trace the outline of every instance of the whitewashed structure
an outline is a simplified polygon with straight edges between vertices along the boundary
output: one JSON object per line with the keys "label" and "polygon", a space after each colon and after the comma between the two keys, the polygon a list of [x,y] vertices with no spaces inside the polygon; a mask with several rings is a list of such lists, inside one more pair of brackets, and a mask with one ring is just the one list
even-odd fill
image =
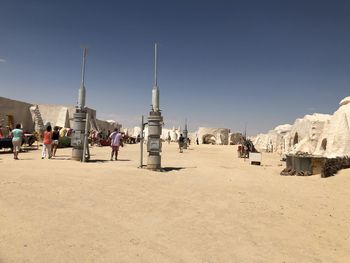
{"label": "whitewashed structure", "polygon": [[330,120],[331,116],[332,115],[315,113],[312,115],[305,115],[304,118],[297,119],[294,123],[288,137],[289,141],[288,143],[288,147],[284,148],[288,151],[286,152],[294,154],[300,152],[312,154],[315,152],[317,144],[324,129],[325,124]]}
{"label": "whitewashed structure", "polygon": [[289,134],[292,128],[292,125],[288,124],[284,124],[278,126],[272,130],[271,130],[266,134],[259,134],[255,137],[251,138],[256,149],[260,151],[268,152],[283,151],[288,148]]}
{"label": "whitewashed structure", "polygon": [[273,146],[273,151],[283,154],[294,154],[299,152],[332,158],[333,157],[350,156],[350,97],[347,97],[341,100],[339,109],[332,115],[316,113],[310,115],[306,115],[302,118],[297,119],[293,125],[281,125],[270,131],[266,134],[259,134],[255,137],[252,138],[254,144],[257,149],[261,151],[268,151],[269,147]]}
{"label": "whitewashed structure", "polygon": [[199,144],[209,144],[224,145],[228,145],[229,143],[229,139],[230,129],[224,128],[215,128],[203,127],[199,127],[198,132],[197,130],[197,135],[199,142]]}
{"label": "whitewashed structure", "polygon": [[[68,128],[72,127],[72,122],[73,114],[75,111],[75,106],[44,104],[33,104],[25,102],[13,100],[8,98],[0,97],[0,124],[6,127],[8,120],[7,121],[8,116],[12,116],[14,124],[20,123],[24,129],[30,131],[43,129],[45,123],[49,123],[53,126]],[[103,131],[114,130],[114,128],[121,128],[120,124],[112,120],[107,121],[96,119],[96,110],[87,108],[87,112],[89,113],[90,125],[90,130]]]}
{"label": "whitewashed structure", "polygon": [[331,117],[326,123],[322,133],[316,147],[315,154],[322,155],[330,158],[340,156],[350,156],[350,97],[345,97],[340,103],[340,107]]}
{"label": "whitewashed structure", "polygon": [[[2,97],[0,97],[0,125],[5,127],[8,126],[14,126],[19,123],[20,124],[21,124],[24,130],[32,130],[34,126],[33,125],[32,114],[31,116],[30,108],[32,104],[24,102],[14,100]],[[13,128],[15,127],[10,127]]]}

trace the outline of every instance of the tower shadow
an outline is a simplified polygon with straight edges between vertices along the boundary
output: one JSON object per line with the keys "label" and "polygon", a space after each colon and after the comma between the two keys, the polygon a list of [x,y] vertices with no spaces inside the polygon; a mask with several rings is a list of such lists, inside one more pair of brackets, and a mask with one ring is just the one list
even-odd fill
{"label": "tower shadow", "polygon": [[[196,167],[172,167],[168,166],[170,167],[163,167],[159,170],[156,170],[160,172],[164,172],[179,171],[185,169],[198,168]],[[142,168],[147,169],[147,165],[143,165]]]}

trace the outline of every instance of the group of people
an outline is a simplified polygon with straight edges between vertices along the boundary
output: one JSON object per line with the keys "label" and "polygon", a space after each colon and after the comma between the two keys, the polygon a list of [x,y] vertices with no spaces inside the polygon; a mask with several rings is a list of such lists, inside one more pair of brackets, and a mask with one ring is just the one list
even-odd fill
{"label": "group of people", "polygon": [[[42,159],[55,157],[59,142],[60,134],[59,127],[55,126],[53,130],[51,125],[48,125],[45,130],[43,134],[43,143],[41,157]],[[117,128],[107,137],[110,142],[111,149],[111,153],[110,160],[117,160],[118,156],[119,146],[123,147],[123,139],[122,135]],[[12,138],[13,152],[15,161],[19,159],[18,156],[22,142],[24,138],[24,133],[22,129],[20,124],[17,124],[14,129],[9,133]]]}
{"label": "group of people", "polygon": [[[55,126],[53,130],[51,125],[48,125],[45,130],[43,134],[43,143],[41,157],[42,159],[55,157],[59,142],[60,136],[60,132],[59,127]],[[123,137],[120,131],[116,128],[113,132],[109,134],[108,139],[109,144],[110,142],[111,151],[110,160],[117,160],[118,156],[119,148],[124,146],[123,141]],[[17,124],[15,129],[12,130],[10,134],[12,138],[13,150],[15,160],[18,160],[18,156],[24,135],[23,131],[20,124]],[[184,137],[181,133],[178,141],[180,154],[181,152],[182,154],[185,143],[189,143],[188,137],[186,142]]]}
{"label": "group of people", "polygon": [[[42,160],[46,157],[46,152],[49,159],[56,155],[57,147],[58,147],[60,134],[59,131],[59,127],[56,126],[52,132],[52,128],[49,124],[43,134]],[[12,142],[14,158],[15,160],[19,160],[18,155],[20,151],[20,148],[24,139],[24,133],[22,129],[21,128],[21,124],[16,124],[15,129],[12,129],[9,134],[12,138]]]}
{"label": "group of people", "polygon": [[48,125],[45,130],[43,136],[42,158],[43,160],[46,156],[46,153],[47,151],[48,159],[50,159],[53,157],[55,157],[57,149],[59,142],[60,133],[59,132],[59,127],[55,126],[53,132],[51,125]]}

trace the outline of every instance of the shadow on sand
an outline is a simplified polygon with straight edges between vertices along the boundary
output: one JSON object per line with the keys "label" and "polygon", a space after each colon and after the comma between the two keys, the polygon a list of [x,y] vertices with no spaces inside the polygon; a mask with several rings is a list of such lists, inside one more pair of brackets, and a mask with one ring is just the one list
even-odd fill
{"label": "shadow on sand", "polygon": [[99,159],[91,159],[87,162],[92,163],[97,163],[112,162],[118,162],[123,161],[121,162],[126,161],[132,161],[129,159],[118,159],[117,161],[113,160],[109,160],[103,159],[105,160]]}
{"label": "shadow on sand", "polygon": [[[64,157],[58,156],[60,157],[56,156],[54,157],[53,157],[49,160],[59,160],[57,161],[62,160],[71,160],[71,158],[69,157]],[[47,159],[46,157],[45,159]]]}
{"label": "shadow on sand", "polygon": [[86,162],[88,163],[104,163],[110,161],[108,160],[104,160],[106,159],[102,160],[104,159],[91,159]]}
{"label": "shadow on sand", "polygon": [[118,162],[123,161],[121,162],[126,161],[132,161],[129,159],[118,159],[117,161],[113,160],[108,160],[96,159],[92,159],[87,162],[92,163],[97,163],[102,162],[100,163],[109,162]]}
{"label": "shadow on sand", "polygon": [[165,172],[178,171],[185,169],[193,169],[198,167],[194,166],[192,167],[163,167],[161,168],[161,172]]}
{"label": "shadow on sand", "polygon": [[[114,162],[127,161],[131,161],[128,159],[119,159],[116,161],[113,160],[113,161],[105,159],[91,159],[86,162],[88,163],[99,163]],[[51,159],[51,160],[55,160],[59,161],[66,160],[72,160],[71,158],[67,156],[68,157],[60,156],[56,156]]]}
{"label": "shadow on sand", "polygon": [[161,170],[163,172],[177,171],[188,168],[186,167],[162,167]]}
{"label": "shadow on sand", "polygon": [[[183,169],[189,169],[198,168],[195,166],[191,167],[163,167],[159,170],[155,170],[155,171],[162,172],[179,171]],[[147,169],[147,165],[143,165],[141,168],[140,166],[137,168]]]}

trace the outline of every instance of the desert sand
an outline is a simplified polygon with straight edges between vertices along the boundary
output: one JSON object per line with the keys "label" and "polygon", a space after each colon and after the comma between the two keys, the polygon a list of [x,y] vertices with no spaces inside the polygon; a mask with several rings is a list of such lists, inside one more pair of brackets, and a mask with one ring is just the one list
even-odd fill
{"label": "desert sand", "polygon": [[13,160],[13,155],[0,152],[0,262],[194,262],[328,262],[350,262],[350,170],[343,170],[333,177],[325,178],[315,175],[310,177],[280,176],[279,172],[284,168],[277,154],[263,154],[262,166],[253,166],[236,156],[235,146],[195,145],[180,155],[175,144],[163,144],[162,165],[167,168],[167,172],[155,172],[137,168],[139,161],[139,145],[126,145],[120,152],[120,161],[109,161],[109,147],[93,147],[91,151],[94,162],[82,163],[68,160],[72,149],[59,149],[55,160],[40,160],[40,149],[20,154],[19,161]]}

